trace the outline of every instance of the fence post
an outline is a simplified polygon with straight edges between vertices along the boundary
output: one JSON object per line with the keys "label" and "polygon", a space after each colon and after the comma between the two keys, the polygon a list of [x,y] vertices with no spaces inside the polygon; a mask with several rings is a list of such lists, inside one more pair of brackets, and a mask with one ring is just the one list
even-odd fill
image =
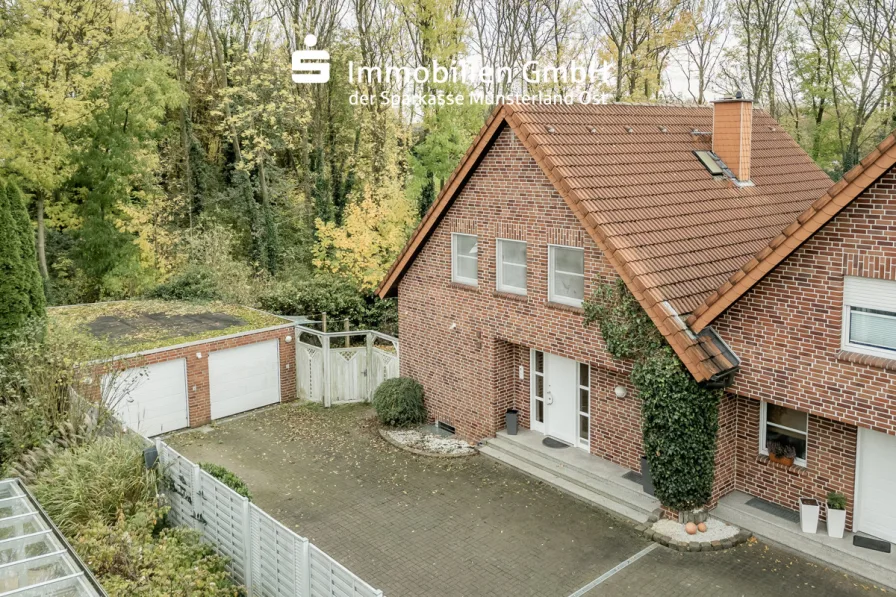
{"label": "fence post", "polygon": [[350,330],[350,322],[349,318],[345,318],[344,323],[344,331],[346,332],[345,341],[345,348],[350,348],[350,335],[349,337],[348,333]]}
{"label": "fence post", "polygon": [[193,468],[192,491],[192,503],[194,526],[201,534],[204,538],[205,533],[204,525],[202,524],[203,514],[201,504],[202,497],[201,484],[201,470],[198,464],[191,463]]}
{"label": "fence post", "polygon": [[301,592],[299,597],[311,597],[311,570],[310,547],[310,543],[307,538],[301,537],[301,565],[303,572]]}
{"label": "fence post", "polygon": [[243,498],[242,506],[243,514],[244,557],[244,581],[247,595],[250,597],[254,596],[253,575],[252,540],[251,535],[251,521],[249,501],[248,498]]}
{"label": "fence post", "polygon": [[321,338],[323,357],[323,379],[324,391],[323,402],[325,407],[331,407],[331,394],[330,371],[330,338],[324,334]]}
{"label": "fence post", "polygon": [[366,379],[366,386],[365,391],[368,401],[372,400],[374,389],[375,391],[372,372],[375,371],[375,365],[373,361],[373,352],[374,338],[372,333],[368,331],[366,334],[366,369],[364,376]]}

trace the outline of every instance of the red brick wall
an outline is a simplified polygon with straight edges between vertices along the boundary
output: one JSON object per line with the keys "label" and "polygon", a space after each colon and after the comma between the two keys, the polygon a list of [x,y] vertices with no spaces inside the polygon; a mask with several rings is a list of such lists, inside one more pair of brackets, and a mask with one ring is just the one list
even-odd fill
{"label": "red brick wall", "polygon": [[[624,400],[616,399],[612,388],[625,380],[625,364],[613,360],[606,352],[598,329],[584,328],[581,310],[548,303],[548,244],[562,244],[585,248],[585,295],[590,296],[594,281],[600,277],[613,278],[617,275],[566,204],[510,129],[505,128],[411,265],[399,284],[399,319],[402,375],[413,377],[424,386],[430,416],[454,425],[459,435],[473,441],[491,436],[502,427],[508,391],[513,391],[523,426],[529,424],[529,348],[534,348],[592,365],[592,450],[636,470],[640,459],[639,405],[632,390]],[[495,292],[496,238],[525,240],[528,248],[528,295],[523,297]],[[479,237],[479,263],[478,288],[451,284],[451,232],[473,233]],[[519,381],[518,366],[523,365],[525,378]]]}
{"label": "red brick wall", "polygon": [[[209,354],[215,351],[242,346],[275,339],[279,339],[280,377],[280,389],[281,401],[286,402],[296,399],[295,349],[294,342],[287,343],[284,339],[288,336],[295,336],[295,328],[291,327],[250,333],[223,339],[214,339],[197,344],[166,350],[161,350],[129,358],[121,362],[127,367],[141,367],[181,358],[185,359],[187,370],[187,384],[190,426],[198,427],[211,422],[208,362]],[[197,358],[197,353],[201,353],[201,358]]]}
{"label": "red brick wall", "polygon": [[[848,511],[851,518],[853,506],[856,425],[896,435],[896,376],[886,368],[896,365],[876,359],[854,359],[840,353],[844,275],[896,279],[896,174],[892,169],[712,324],[742,360],[741,372],[735,378],[734,392],[747,398],[740,401],[738,431],[737,488],[793,508],[798,491],[810,492],[818,498],[827,489],[839,490],[849,497]],[[758,450],[758,399],[810,413],[809,470],[801,476],[756,461]]]}
{"label": "red brick wall", "polygon": [[714,485],[709,507],[714,506],[718,499],[736,488],[736,459],[738,447],[738,401],[735,396],[726,394],[721,400],[719,405],[717,441],[716,445]]}

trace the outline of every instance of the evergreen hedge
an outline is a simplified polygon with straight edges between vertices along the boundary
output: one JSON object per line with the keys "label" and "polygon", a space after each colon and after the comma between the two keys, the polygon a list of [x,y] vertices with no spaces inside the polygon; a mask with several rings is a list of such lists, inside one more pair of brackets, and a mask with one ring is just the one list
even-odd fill
{"label": "evergreen hedge", "polygon": [[29,319],[41,317],[45,314],[46,302],[42,282],[37,265],[34,234],[22,194],[14,184],[0,181],[0,298],[0,334],[4,335],[20,327]]}
{"label": "evergreen hedge", "polygon": [[406,377],[399,377],[386,380],[380,384],[374,394],[373,403],[379,419],[383,424],[395,426],[405,426],[423,423],[427,420],[427,414],[424,404],[424,389],[416,380]]}

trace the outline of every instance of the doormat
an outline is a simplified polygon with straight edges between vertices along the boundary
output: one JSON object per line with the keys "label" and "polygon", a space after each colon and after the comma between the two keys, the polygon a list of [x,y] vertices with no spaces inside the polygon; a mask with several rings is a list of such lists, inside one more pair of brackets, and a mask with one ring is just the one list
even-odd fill
{"label": "doormat", "polygon": [[891,545],[888,541],[881,540],[866,536],[858,535],[854,535],[853,540],[854,546],[865,548],[886,553],[891,553]]}
{"label": "doormat", "polygon": [[542,442],[542,444],[550,448],[556,448],[560,449],[569,447],[569,445],[563,442],[554,439],[549,437],[545,437]]}
{"label": "doormat", "polygon": [[767,501],[757,497],[753,497],[746,502],[746,505],[783,519],[793,522],[800,523],[799,512],[791,510],[776,504]]}

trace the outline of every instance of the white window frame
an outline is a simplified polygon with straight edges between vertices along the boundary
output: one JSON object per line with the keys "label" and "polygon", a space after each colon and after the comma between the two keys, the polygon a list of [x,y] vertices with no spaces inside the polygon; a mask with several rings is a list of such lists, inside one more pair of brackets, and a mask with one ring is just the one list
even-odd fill
{"label": "white window frame", "polygon": [[[479,244],[479,239],[477,235],[458,233],[452,233],[451,238],[451,260],[452,266],[451,278],[452,282],[472,286],[478,286],[478,266]],[[462,236],[475,239],[477,244],[477,252],[476,263],[477,277],[476,279],[459,276],[457,264],[459,257],[457,247],[457,238]],[[461,258],[470,259],[467,255]]]}
{"label": "white window frame", "polygon": [[[548,244],[548,300],[551,302],[576,307],[581,307],[584,299],[584,280],[585,276],[584,257],[584,249],[579,247],[560,245],[554,245]],[[582,274],[578,274],[574,272],[560,272],[569,275],[581,275],[583,281],[583,299],[573,299],[566,297],[556,295],[554,288],[554,253],[556,248],[579,251],[582,255],[583,270]]]}
{"label": "white window frame", "polygon": [[[850,329],[852,312],[853,308],[871,309],[893,314],[892,318],[896,318],[896,311],[892,310],[896,302],[896,281],[850,276],[844,276],[841,348],[850,352],[891,359],[896,359],[896,350],[887,349],[852,343],[850,339]],[[879,296],[867,297],[857,297],[856,294],[868,295],[869,291],[875,294],[879,292]],[[875,314],[875,316],[890,318],[891,316],[883,314]],[[864,292],[854,287],[864,286]],[[870,291],[869,286],[878,286]]]}
{"label": "white window frame", "polygon": [[[576,424],[576,434],[578,447],[590,452],[590,419],[591,391],[590,384],[592,372],[589,364],[577,362],[577,383],[576,406],[577,415]],[[587,401],[588,411],[580,411],[580,394],[582,390],[586,391],[588,396]],[[588,422],[587,434],[586,439],[582,439],[580,435],[580,427],[582,417],[587,418]],[[582,365],[588,369],[588,384],[583,384],[581,377],[581,369]]]}
{"label": "white window frame", "polygon": [[809,444],[809,417],[808,413],[787,407],[783,407],[806,415],[806,432],[774,423],[769,423],[767,419],[767,408],[769,403],[761,400],[760,407],[759,453],[765,456],[769,455],[766,438],[768,425],[781,429],[805,436],[806,442],[806,458],[796,457],[793,463],[806,469],[807,465]]}
{"label": "white window frame", "polygon": [[[523,295],[527,295],[528,271],[528,245],[526,241],[512,239],[498,238],[496,240],[496,289],[501,292]],[[504,268],[503,255],[503,243],[513,243],[523,245],[526,258],[526,263],[522,266],[525,271],[525,282],[526,286],[522,288],[506,285],[503,280],[503,272]],[[519,268],[519,264],[510,264]]]}
{"label": "white window frame", "polygon": [[[545,425],[544,420],[540,422],[536,420],[537,406],[537,401],[542,401],[543,414],[546,413],[545,395],[540,398],[536,397],[536,377],[542,378],[542,382],[543,394],[546,390],[546,385],[547,381],[545,377],[546,361],[546,353],[530,348],[530,430],[544,433],[545,429]],[[536,372],[536,354],[541,352],[542,356],[542,372]]]}

